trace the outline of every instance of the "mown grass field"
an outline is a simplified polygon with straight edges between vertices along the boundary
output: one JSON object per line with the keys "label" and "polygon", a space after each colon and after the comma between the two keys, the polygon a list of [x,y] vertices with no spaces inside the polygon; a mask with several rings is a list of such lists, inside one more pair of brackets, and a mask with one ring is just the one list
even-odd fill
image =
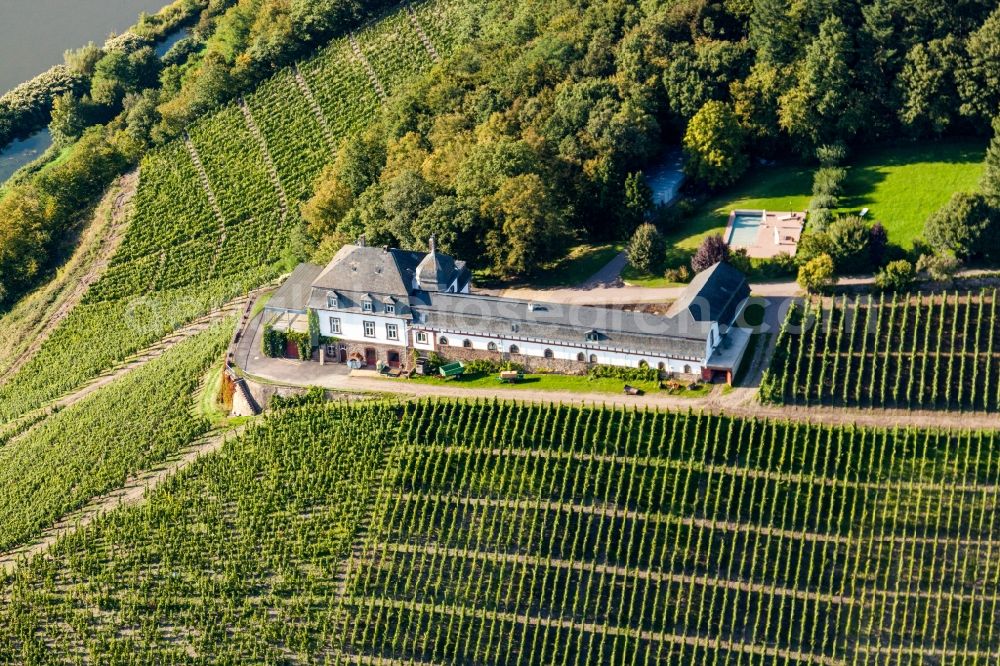
{"label": "mown grass field", "polygon": [[[891,242],[908,249],[922,233],[925,220],[957,191],[975,191],[982,172],[986,145],[979,139],[953,139],[938,142],[928,141],[876,147],[853,156],[848,162],[848,176],[841,202],[841,213],[857,213],[869,207],[868,219],[880,221],[886,226]],[[668,235],[668,242],[680,251],[693,252],[707,235],[724,233],[730,211],[736,209],[753,209],[807,211],[811,196],[814,165],[797,165],[766,167],[754,165],[740,182],[704,203],[682,228]]]}
{"label": "mown grass field", "polygon": [[976,190],[984,168],[985,144],[981,139],[906,144],[888,149],[875,149],[861,154],[851,163],[841,203],[845,211],[857,212],[866,207],[870,208],[869,216],[882,222],[889,232],[890,241],[908,250],[921,235],[927,217],[947,202],[954,192]]}
{"label": "mown grass field", "polygon": [[995,434],[825,427],[692,414],[490,402],[422,402],[404,404],[310,405],[282,410],[155,490],[145,505],[113,512],[68,537],[0,583],[0,663],[54,663],[85,655],[96,663],[487,664],[501,665],[991,663],[1000,645],[996,601],[1000,594],[998,488],[1000,441]]}
{"label": "mown grass field", "polygon": [[[621,394],[626,383],[648,393],[665,393],[666,389],[660,389],[658,382],[648,381],[626,381],[614,378],[591,378],[584,376],[553,374],[527,374],[522,381],[515,383],[500,383],[496,374],[475,374],[446,379],[434,376],[420,377],[399,381],[410,381],[445,386],[452,386],[481,389],[485,388],[503,391],[545,391],[568,392],[585,394],[590,393]],[[699,384],[697,389],[685,389],[674,394],[678,397],[698,398],[706,396],[713,389],[711,385]]]}

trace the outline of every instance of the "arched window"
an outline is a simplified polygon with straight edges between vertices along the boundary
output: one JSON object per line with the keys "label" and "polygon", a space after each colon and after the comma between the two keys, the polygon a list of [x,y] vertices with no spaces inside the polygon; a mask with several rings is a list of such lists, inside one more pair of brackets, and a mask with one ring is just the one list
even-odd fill
{"label": "arched window", "polygon": [[487,347],[489,351],[494,351],[494,352],[498,350],[497,344],[492,341],[488,343],[488,347]]}
{"label": "arched window", "polygon": [[586,360],[586,355],[582,352],[581,352],[577,354],[577,361],[580,362],[585,362]]}
{"label": "arched window", "polygon": [[658,363],[658,368],[661,372],[666,370],[666,364],[662,361]]}
{"label": "arched window", "polygon": [[441,336],[439,339],[439,344],[442,346],[448,346],[449,343],[447,338],[445,336]]}
{"label": "arched window", "polygon": [[690,375],[692,371],[692,369],[690,365],[685,365],[683,369],[684,374],[686,374]]}
{"label": "arched window", "polygon": [[644,369],[648,369],[649,365],[647,361],[643,359],[639,361],[638,367]]}
{"label": "arched window", "polygon": [[595,364],[598,362],[597,355],[595,354],[591,354],[590,357],[590,363]]}
{"label": "arched window", "polygon": [[509,348],[509,353],[512,354],[520,354],[519,349],[517,345],[511,345]]}
{"label": "arched window", "polygon": [[471,340],[467,339],[465,339],[462,344],[463,348],[472,348],[472,344]]}
{"label": "arched window", "polygon": [[554,358],[554,354],[551,349],[545,349],[543,354],[544,358],[548,359],[552,359]]}

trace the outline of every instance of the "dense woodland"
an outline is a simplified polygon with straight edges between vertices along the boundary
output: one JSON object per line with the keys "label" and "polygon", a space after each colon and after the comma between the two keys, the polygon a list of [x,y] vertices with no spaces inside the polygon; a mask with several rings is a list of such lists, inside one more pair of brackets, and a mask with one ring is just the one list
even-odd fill
{"label": "dense woodland", "polygon": [[[0,100],[0,141],[37,128],[39,115],[51,113],[51,127],[58,146],[45,165],[28,170],[0,187],[0,310],[11,304],[38,283],[62,256],[86,213],[111,181],[136,163],[149,148],[177,137],[190,122],[248,90],[278,69],[306,55],[333,36],[346,33],[383,10],[385,3],[340,0],[178,0],[154,16],[143,16],[132,30],[100,47],[92,44],[66,53],[65,64]],[[170,29],[190,23],[192,35],[178,43],[160,60],[151,45]]]}
{"label": "dense woodland", "polygon": [[[457,255],[482,257],[499,274],[522,275],[560,251],[571,238],[626,239],[650,213],[650,194],[640,174],[665,146],[684,142],[693,189],[721,188],[737,180],[756,159],[816,161],[817,155],[847,155],[853,146],[894,139],[930,140],[948,134],[989,134],[1000,100],[1000,8],[988,1],[821,0],[560,1],[525,0],[515,5],[513,20],[492,20],[490,11],[467,17],[479,23],[479,38],[399,93],[368,129],[343,143],[303,210],[310,239],[324,257],[339,244],[362,233],[380,242],[418,247],[433,232]],[[49,183],[41,173],[6,187],[0,205],[0,303],[9,303],[37,282],[58,256],[56,242],[79,220],[78,211],[150,146],[177,136],[194,119],[248,89],[273,72],[387,8],[387,4],[349,0],[180,0],[180,4],[198,9],[192,35],[159,61],[142,44],[115,52],[91,47],[67,55],[67,66],[89,82],[55,98],[52,129],[72,147],[70,160],[51,165]],[[986,237],[998,217],[988,199],[956,202],[930,237],[961,255],[979,256]],[[831,253],[829,238],[819,238],[809,258]],[[816,219],[826,219],[828,199],[818,199]],[[661,216],[660,225],[677,224],[673,212]],[[78,156],[85,174],[72,172],[73,156]],[[996,174],[1000,146],[991,155]]]}

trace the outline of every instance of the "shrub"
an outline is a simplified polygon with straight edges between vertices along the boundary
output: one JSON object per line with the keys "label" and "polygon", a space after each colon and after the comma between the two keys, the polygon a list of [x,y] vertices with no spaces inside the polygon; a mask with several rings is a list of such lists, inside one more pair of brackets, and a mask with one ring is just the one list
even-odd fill
{"label": "shrub", "polygon": [[979,184],[979,189],[994,207],[1000,207],[1000,116],[996,116],[992,124],[994,135],[988,147],[985,159],[985,168]]}
{"label": "shrub", "polygon": [[959,193],[954,194],[948,203],[929,217],[925,225],[924,235],[929,243],[938,250],[949,251],[959,258],[987,256],[1000,256],[1000,250],[997,246],[1000,239],[1000,223],[996,218],[1000,215],[990,207],[985,197],[979,194]]}
{"label": "shrub", "polygon": [[915,278],[915,273],[914,266],[908,261],[904,260],[892,261],[875,276],[875,284],[878,289],[885,291],[907,291],[912,285]]}
{"label": "shrub", "polygon": [[710,268],[717,263],[728,260],[729,256],[729,249],[721,235],[715,234],[705,238],[700,246],[691,260],[691,266],[695,273],[699,273]]}
{"label": "shrub", "polygon": [[843,163],[847,155],[847,149],[845,144],[839,142],[828,145],[822,145],[817,148],[816,155],[821,167],[834,167]]}
{"label": "shrub", "polygon": [[692,276],[691,271],[685,264],[678,267],[667,269],[664,275],[665,279],[669,282],[680,283],[686,283],[690,281]]}
{"label": "shrub", "polygon": [[828,208],[810,208],[808,215],[810,229],[819,232],[825,232],[834,219],[833,211]]}
{"label": "shrub", "polygon": [[827,195],[835,197],[839,196],[842,191],[843,184],[846,179],[846,170],[838,167],[823,167],[815,171],[812,192],[814,196]]}
{"label": "shrub", "polygon": [[939,252],[941,253],[925,254],[921,255],[916,265],[916,270],[920,272],[927,273],[931,279],[941,282],[950,282],[961,268],[962,264],[960,260],[953,254],[949,252]]}
{"label": "shrub", "polygon": [[660,374],[659,370],[655,368],[645,367],[635,368],[619,366],[601,365],[595,365],[588,370],[588,378],[592,380],[606,378],[619,379],[625,381],[658,381]]}
{"label": "shrub", "polygon": [[524,365],[508,361],[500,361],[489,359],[475,359],[475,360],[464,362],[464,369],[466,374],[473,375],[484,375],[495,374],[504,371],[510,371],[525,372]]}
{"label": "shrub", "polygon": [[820,291],[836,283],[833,258],[827,254],[821,254],[800,267],[797,280],[798,284],[807,291],[812,293]]}
{"label": "shrub", "polygon": [[776,279],[796,276],[796,268],[795,259],[786,252],[782,252],[777,255],[769,259],[755,259],[751,262],[754,272],[761,277],[767,279]]}
{"label": "shrub", "polygon": [[262,352],[266,357],[277,358],[284,356],[287,341],[287,337],[284,332],[275,330],[270,324],[265,325],[262,337]]}
{"label": "shrub", "polygon": [[811,229],[802,234],[797,249],[795,260],[796,264],[802,265],[819,256],[825,254],[833,254],[834,248],[829,236],[825,231],[817,229]]}
{"label": "shrub", "polygon": [[809,204],[809,210],[811,211],[821,209],[836,209],[839,205],[839,201],[836,196],[828,194],[819,194],[812,197]]}
{"label": "shrub", "polygon": [[499,372],[501,365],[499,361],[495,361],[488,359],[477,359],[472,361],[464,362],[464,369],[465,373],[470,375],[491,374]]}
{"label": "shrub", "polygon": [[752,262],[748,254],[748,250],[745,248],[739,248],[730,252],[729,263],[735,268],[746,275],[749,274],[752,269]]}
{"label": "shrub", "polygon": [[855,216],[847,216],[836,220],[830,226],[827,232],[833,249],[831,253],[838,271],[842,273],[856,273],[867,272],[870,265],[869,243],[871,235],[869,225],[862,218]]}
{"label": "shrub", "polygon": [[888,247],[888,232],[880,222],[876,222],[869,230],[869,242],[868,240],[869,255],[872,265],[877,267],[882,265],[885,258]]}
{"label": "shrub", "polygon": [[322,404],[326,398],[326,392],[322,387],[314,386],[310,386],[305,393],[287,396],[275,395],[271,398],[270,407],[273,409],[279,409],[296,407],[313,404]]}
{"label": "shrub", "polygon": [[637,228],[631,239],[627,252],[629,262],[635,268],[646,273],[651,273],[662,264],[665,256],[666,246],[662,236],[654,225],[649,223],[644,223]]}

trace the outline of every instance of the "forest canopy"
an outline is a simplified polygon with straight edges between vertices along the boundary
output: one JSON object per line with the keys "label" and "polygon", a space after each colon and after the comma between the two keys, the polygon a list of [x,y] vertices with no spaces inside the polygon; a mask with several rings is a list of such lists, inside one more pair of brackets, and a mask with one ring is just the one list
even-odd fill
{"label": "forest canopy", "polygon": [[635,179],[667,145],[684,142],[690,176],[705,188],[723,187],[740,177],[754,158],[812,158],[825,146],[854,145],[897,138],[935,138],[947,134],[985,134],[1000,105],[1000,10],[992,0],[945,3],[934,0],[692,0],[673,2],[603,0],[583,3],[528,1],[519,4],[511,21],[481,17],[481,37],[399,96],[366,133],[348,140],[317,183],[315,196],[302,209],[313,241],[324,244],[320,256],[363,233],[376,242],[419,247],[432,232],[454,254],[484,257],[497,274],[521,275],[561,251],[570,236],[625,240],[638,226],[651,205]]}

